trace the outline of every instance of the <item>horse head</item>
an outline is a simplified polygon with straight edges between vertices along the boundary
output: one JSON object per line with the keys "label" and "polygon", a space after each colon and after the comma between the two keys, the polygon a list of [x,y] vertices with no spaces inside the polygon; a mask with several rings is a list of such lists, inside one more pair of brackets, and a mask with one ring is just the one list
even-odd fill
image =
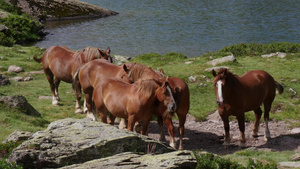
{"label": "horse head", "polygon": [[124,64],[122,65],[121,65],[124,71],[121,72],[121,77],[122,81],[129,83],[133,83],[133,82],[128,73],[128,69],[126,65]]}
{"label": "horse head", "polygon": [[165,107],[167,108],[168,112],[175,112],[176,110],[176,103],[174,98],[168,81],[169,77],[167,76],[161,86],[158,87],[156,91],[156,95],[159,102],[162,102]]}
{"label": "horse head", "polygon": [[223,89],[226,84],[227,80],[227,78],[228,70],[225,68],[221,68],[218,72],[217,74],[214,69],[213,71],[212,69],[212,73],[214,77],[214,81],[213,82],[215,93],[217,97],[217,102],[218,106],[222,106],[225,102],[223,96]]}
{"label": "horse head", "polygon": [[102,50],[103,49],[98,49],[98,50],[100,54],[100,59],[104,59],[110,61],[108,62],[113,63],[113,60],[111,56],[110,55],[110,51],[111,51],[109,47],[108,47],[106,51]]}

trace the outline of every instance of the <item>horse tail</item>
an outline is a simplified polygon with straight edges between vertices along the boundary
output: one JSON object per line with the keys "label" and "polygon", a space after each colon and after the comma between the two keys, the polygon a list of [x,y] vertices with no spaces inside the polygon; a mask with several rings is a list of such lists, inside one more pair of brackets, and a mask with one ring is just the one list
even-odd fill
{"label": "horse tail", "polygon": [[282,85],[275,81],[276,87],[278,90],[279,94],[282,94],[284,90],[284,87]]}
{"label": "horse tail", "polygon": [[72,87],[74,91],[76,91],[80,88],[79,87],[77,84],[79,80],[78,76],[79,72],[81,69],[81,67],[79,67],[75,73],[72,80]]}
{"label": "horse tail", "polygon": [[42,58],[44,57],[38,58],[36,57],[38,56],[34,56],[33,58],[36,62],[41,63],[42,62]]}

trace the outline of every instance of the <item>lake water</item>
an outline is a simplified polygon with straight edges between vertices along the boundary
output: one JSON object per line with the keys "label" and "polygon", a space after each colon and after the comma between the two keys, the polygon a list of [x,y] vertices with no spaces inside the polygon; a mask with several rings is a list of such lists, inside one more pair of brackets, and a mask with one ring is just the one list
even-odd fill
{"label": "lake water", "polygon": [[155,52],[161,54],[165,54],[169,52],[180,52],[190,57],[200,56],[206,52],[219,50],[224,47],[232,44],[258,42],[258,43],[283,42],[300,43],[300,0],[230,0],[226,1],[220,0],[146,0],[128,0],[124,1],[116,0],[82,0],[120,13],[115,16],[104,18],[88,20],[55,22],[47,22],[46,29],[50,34],[46,36],[46,39],[35,44],[37,46],[45,48],[56,45],[63,45],[75,50],[91,46],[105,49],[110,46],[113,55],[115,54],[133,57],[145,53]]}

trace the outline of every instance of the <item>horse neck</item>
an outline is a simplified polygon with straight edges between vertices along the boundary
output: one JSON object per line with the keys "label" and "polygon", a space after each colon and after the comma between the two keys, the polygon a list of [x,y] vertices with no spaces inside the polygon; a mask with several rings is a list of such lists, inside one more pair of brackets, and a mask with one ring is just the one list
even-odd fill
{"label": "horse neck", "polygon": [[237,88],[239,83],[239,77],[233,74],[229,74],[227,78],[228,78],[226,84],[227,82],[226,86],[227,87],[222,90],[224,90],[223,92],[223,96],[225,100],[226,100],[230,99],[232,95],[234,95],[238,92]]}
{"label": "horse neck", "polygon": [[149,79],[157,79],[161,76],[160,75],[156,73],[149,67],[137,64],[135,64],[131,69],[129,73],[129,76],[135,81],[139,80],[140,79],[144,80]]}
{"label": "horse neck", "polygon": [[137,95],[138,96],[139,96],[141,100],[143,100],[147,102],[147,103],[151,103],[155,101],[156,97],[155,89],[157,88],[157,84],[152,80],[139,80],[139,81],[135,83],[138,87],[137,91],[136,89]]}

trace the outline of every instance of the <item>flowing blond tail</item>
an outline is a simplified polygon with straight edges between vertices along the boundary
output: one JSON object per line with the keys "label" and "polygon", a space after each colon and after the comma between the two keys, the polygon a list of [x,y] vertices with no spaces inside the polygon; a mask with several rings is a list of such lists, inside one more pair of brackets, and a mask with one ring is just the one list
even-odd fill
{"label": "flowing blond tail", "polygon": [[77,71],[75,73],[72,80],[72,86],[74,91],[78,90],[79,89],[79,85],[78,87],[77,83],[79,80],[78,76],[79,72],[81,69],[81,67],[79,67]]}

